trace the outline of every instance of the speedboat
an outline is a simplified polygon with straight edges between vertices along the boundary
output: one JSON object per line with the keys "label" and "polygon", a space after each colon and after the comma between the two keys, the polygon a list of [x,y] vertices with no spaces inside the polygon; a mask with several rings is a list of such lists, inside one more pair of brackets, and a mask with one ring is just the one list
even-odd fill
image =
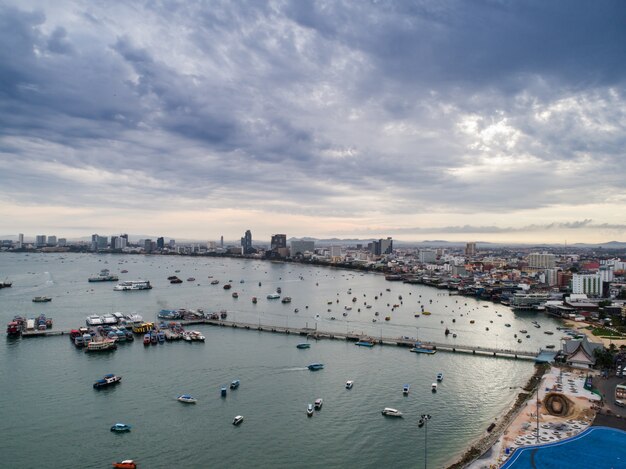
{"label": "speedboat", "polygon": [[221,392],[220,392],[222,397],[226,397],[227,395],[227,390],[226,386],[222,386],[224,387],[221,387]]}
{"label": "speedboat", "polygon": [[184,394],[177,397],[177,400],[184,403],[193,404],[197,403],[197,400],[190,395],[186,394]]}
{"label": "speedboat", "polygon": [[408,395],[409,393],[410,385],[408,384],[404,384],[403,389],[403,393],[404,395]]}
{"label": "speedboat", "polygon": [[276,299],[280,298],[280,294],[276,293],[271,293],[267,295],[267,299]]}
{"label": "speedboat", "polygon": [[238,415],[234,417],[233,424],[234,425],[236,426],[242,423],[243,421],[243,417],[244,416]]}
{"label": "speedboat", "polygon": [[352,380],[348,380],[346,383],[346,389],[352,389],[353,385],[354,384]]}
{"label": "speedboat", "polygon": [[307,407],[307,416],[311,417],[312,415],[313,417],[314,409],[313,404],[311,404],[309,403]]}
{"label": "speedboat", "polygon": [[310,348],[310,344],[308,343],[300,343],[295,346],[299,349],[306,349]]}
{"label": "speedboat", "polygon": [[130,460],[125,460],[118,462],[112,463],[112,467],[114,468],[121,469],[136,469],[137,467],[136,462],[135,464],[134,460],[128,459]]}
{"label": "speedboat", "polygon": [[110,430],[114,432],[128,432],[131,430],[131,426],[123,423],[117,423],[111,427]]}
{"label": "speedboat", "polygon": [[313,363],[309,365],[308,364],[308,369],[312,371],[316,371],[324,368],[324,365],[321,363]]}
{"label": "speedboat", "polygon": [[100,388],[105,387],[119,383],[123,377],[119,376],[119,377],[113,374],[108,374],[103,376],[103,378],[98,380],[93,384],[93,388],[95,389],[99,389]]}
{"label": "speedboat", "polygon": [[432,383],[431,388],[432,386],[432,392],[436,392],[437,390],[437,385],[438,387],[437,383]]}
{"label": "speedboat", "polygon": [[386,416],[395,417],[402,417],[402,413],[396,409],[390,408],[384,408],[382,411],[382,415]]}
{"label": "speedboat", "polygon": [[321,409],[323,404],[323,399],[321,398],[319,398],[315,400],[314,405],[315,410],[319,410]]}
{"label": "speedboat", "polygon": [[443,380],[443,373],[441,372],[440,371],[437,375],[437,381],[440,382]]}
{"label": "speedboat", "polygon": [[240,383],[240,381],[238,380],[233,380],[230,385],[230,389],[237,389],[239,387]]}

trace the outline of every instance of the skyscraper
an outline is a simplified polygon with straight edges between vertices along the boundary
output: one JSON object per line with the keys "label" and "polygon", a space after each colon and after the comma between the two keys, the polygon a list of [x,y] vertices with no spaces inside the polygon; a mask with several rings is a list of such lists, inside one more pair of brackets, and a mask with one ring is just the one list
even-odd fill
{"label": "skyscraper", "polygon": [[159,250],[163,250],[165,246],[164,239],[163,237],[159,237],[158,239],[157,237],[157,249]]}
{"label": "skyscraper", "polygon": [[36,247],[45,247],[47,243],[47,239],[46,235],[37,235],[36,237],[36,241],[35,243]]}
{"label": "skyscraper", "polygon": [[22,249],[24,244],[24,234],[22,233],[21,232],[18,236],[18,249]]}
{"label": "skyscraper", "polygon": [[465,254],[468,258],[469,257],[475,256],[477,251],[476,248],[476,243],[474,242],[469,242],[467,243],[466,244],[465,250]]}
{"label": "skyscraper", "polygon": [[248,254],[252,252],[252,238],[251,231],[247,229],[243,237],[241,239],[242,253],[244,254]]}

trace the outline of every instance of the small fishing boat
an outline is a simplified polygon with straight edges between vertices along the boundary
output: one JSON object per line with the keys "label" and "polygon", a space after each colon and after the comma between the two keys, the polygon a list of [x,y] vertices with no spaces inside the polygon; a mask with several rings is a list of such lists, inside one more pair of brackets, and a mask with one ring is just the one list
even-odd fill
{"label": "small fishing boat", "polygon": [[436,378],[438,382],[441,382],[443,379],[443,374],[444,373],[440,372],[438,373]]}
{"label": "small fishing boat", "polygon": [[93,384],[93,389],[97,389],[117,384],[121,381],[122,377],[121,376],[117,376],[113,374],[106,374],[103,378],[98,380]]}
{"label": "small fishing boat", "polygon": [[310,348],[310,344],[308,343],[300,343],[295,346],[299,349],[306,349]]}
{"label": "small fishing boat", "polygon": [[178,401],[189,404],[193,404],[197,403],[197,400],[190,395],[186,394],[184,394],[177,397],[177,399]]}
{"label": "small fishing boat", "polygon": [[127,460],[125,460],[118,462],[111,463],[113,468],[122,469],[136,469],[137,467],[136,463],[131,459]]}
{"label": "small fishing boat", "polygon": [[390,408],[384,408],[381,413],[383,414],[381,415],[392,417],[402,417],[402,413],[396,409]]}
{"label": "small fishing boat", "polygon": [[321,410],[323,403],[323,399],[321,398],[319,398],[315,400],[314,405],[314,409],[317,410]]}
{"label": "small fishing boat", "polygon": [[241,424],[243,421],[244,417],[240,415],[236,415],[238,416],[235,416],[233,421],[233,425],[237,426]]}
{"label": "small fishing boat", "polygon": [[238,380],[233,380],[230,385],[230,389],[238,389],[239,385],[240,385],[240,381]]}
{"label": "small fishing boat", "polygon": [[308,365],[308,369],[312,371],[315,371],[320,370],[324,368],[324,364],[320,363],[313,363]]}
{"label": "small fishing boat", "polygon": [[346,383],[346,389],[352,389],[354,382],[352,380],[348,380]]}
{"label": "small fishing boat", "polygon": [[355,343],[355,345],[360,346],[362,346],[370,348],[374,347],[375,343],[371,340],[367,340],[363,339]]}
{"label": "small fishing boat", "polygon": [[432,392],[437,392],[437,385],[438,387],[437,383],[432,383],[431,388]]}
{"label": "small fishing boat", "polygon": [[226,397],[227,395],[227,388],[228,387],[225,386],[221,387],[221,393],[220,391],[221,397]]}
{"label": "small fishing boat", "polygon": [[231,286],[230,284],[225,284],[223,287],[223,289],[228,290],[232,287]]}
{"label": "small fishing boat", "polygon": [[253,297],[252,299],[252,303],[256,304],[258,300],[257,301],[257,297]]}
{"label": "small fishing boat", "polygon": [[408,384],[404,384],[403,387],[403,395],[405,395],[405,396],[409,394],[410,385]]}
{"label": "small fishing boat", "polygon": [[52,301],[52,298],[45,296],[37,296],[32,299],[33,302],[41,303],[44,302],[48,302]]}
{"label": "small fishing boat", "polygon": [[307,407],[307,416],[309,417],[313,416],[314,410],[313,404],[311,404],[309,403]]}
{"label": "small fishing boat", "polygon": [[237,299],[239,296],[237,292],[233,292],[232,295],[233,298]]}
{"label": "small fishing boat", "polygon": [[128,432],[131,430],[131,426],[123,423],[115,423],[110,429],[111,431],[116,432]]}

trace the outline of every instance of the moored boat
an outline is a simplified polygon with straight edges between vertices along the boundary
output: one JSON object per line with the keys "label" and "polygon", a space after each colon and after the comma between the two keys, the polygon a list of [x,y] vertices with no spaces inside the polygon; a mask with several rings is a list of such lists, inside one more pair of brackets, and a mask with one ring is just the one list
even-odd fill
{"label": "moored boat", "polygon": [[441,382],[443,379],[443,374],[444,373],[440,372],[438,373],[436,378],[438,382]]}
{"label": "moored boat", "polygon": [[416,343],[414,347],[410,349],[410,352],[428,354],[435,354],[437,350],[433,347],[428,345],[424,345],[420,343]]}
{"label": "moored boat", "polygon": [[244,417],[240,415],[236,415],[238,416],[235,416],[233,421],[233,425],[237,426],[241,424],[243,421]]}
{"label": "moored boat", "polygon": [[291,297],[285,296],[287,297],[284,297],[281,301],[281,302],[287,304],[285,303],[290,303],[291,301]]}
{"label": "moored boat", "polygon": [[116,432],[128,432],[130,431],[132,427],[130,425],[122,423],[115,423],[110,429],[111,431]]}
{"label": "moored boat", "polygon": [[51,302],[52,300],[52,298],[51,297],[43,296],[37,296],[32,299],[32,302],[40,303],[47,302]]}
{"label": "moored boat", "polygon": [[180,403],[181,402],[189,404],[193,404],[197,403],[197,400],[190,395],[188,394],[184,394],[179,396],[178,395],[177,399]]}
{"label": "moored boat", "polygon": [[136,463],[131,459],[127,460],[125,460],[118,462],[116,462],[112,463],[112,467],[118,469],[136,469],[137,467]]}
{"label": "moored boat", "polygon": [[120,383],[122,378],[121,376],[117,376],[114,374],[106,374],[103,378],[98,380],[93,384],[93,389],[97,389],[113,385]]}
{"label": "moored boat", "polygon": [[315,400],[314,405],[314,409],[317,410],[321,410],[323,403],[323,399],[321,398],[319,398]]}
{"label": "moored boat", "polygon": [[125,281],[120,283],[114,287],[114,291],[131,291],[148,290],[152,288],[150,281],[145,280],[138,280],[134,281]]}
{"label": "moored boat", "polygon": [[384,408],[381,413],[383,414],[381,415],[392,417],[402,417],[402,412],[399,411],[399,410],[392,408]]}
{"label": "moored boat", "polygon": [[112,351],[117,349],[117,345],[115,340],[105,339],[101,341],[91,341],[86,345],[85,352],[99,352]]}
{"label": "moored boat", "polygon": [[20,324],[16,321],[12,321],[8,323],[7,327],[7,331],[6,331],[9,336],[18,336],[22,333],[22,328]]}
{"label": "moored boat", "polygon": [[295,346],[299,349],[306,349],[310,348],[310,344],[308,343],[300,343]]}
{"label": "moored boat", "polygon": [[267,299],[276,299],[280,298],[280,294],[278,293],[271,293],[267,295]]}

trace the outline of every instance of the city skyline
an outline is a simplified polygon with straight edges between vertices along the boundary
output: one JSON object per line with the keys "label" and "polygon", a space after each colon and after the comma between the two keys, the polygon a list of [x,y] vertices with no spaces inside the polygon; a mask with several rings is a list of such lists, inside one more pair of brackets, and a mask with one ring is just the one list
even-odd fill
{"label": "city skyline", "polygon": [[250,228],[256,239],[270,239],[273,233],[287,233],[289,237],[431,240],[569,244],[626,241],[626,209],[624,144],[626,125],[625,67],[626,31],[621,23],[626,7],[622,2],[526,2],[520,3],[410,2],[370,3],[277,2],[242,4],[227,2],[121,3],[7,1],[0,8],[0,75],[6,78],[0,83],[0,234],[45,233],[71,238],[97,233],[150,233],[180,239],[238,239]]}

